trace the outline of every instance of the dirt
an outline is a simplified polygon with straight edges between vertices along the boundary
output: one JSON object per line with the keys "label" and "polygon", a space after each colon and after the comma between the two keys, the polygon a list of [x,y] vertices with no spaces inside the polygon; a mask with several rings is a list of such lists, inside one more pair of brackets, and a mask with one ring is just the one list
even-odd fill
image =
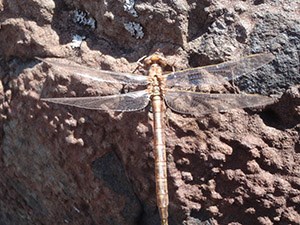
{"label": "dirt", "polygon": [[[160,220],[156,206],[152,125],[152,115],[150,107],[138,112],[126,113],[108,113],[52,104],[41,101],[40,97],[92,96],[130,91],[130,87],[84,81],[40,62],[34,57],[57,58],[61,62],[72,62],[91,67],[120,72],[132,72],[137,68],[139,59],[160,49],[175,70],[217,63],[261,52],[272,52],[276,57],[271,63],[235,81],[235,85],[244,92],[278,96],[278,100],[269,106],[252,109],[238,109],[196,117],[178,114],[166,109],[166,141],[168,158],[169,220],[169,225],[218,224],[245,225],[300,224],[300,88],[299,59],[300,41],[299,2],[286,0],[220,1],[210,0],[200,1],[133,1],[134,7],[124,1],[92,1],[74,0],[36,1],[0,0],[0,123],[1,127],[0,164],[0,224],[59,224],[148,225],[159,224]],[[81,44],[71,43],[75,34],[84,39]],[[144,72],[139,69],[134,73]]]}

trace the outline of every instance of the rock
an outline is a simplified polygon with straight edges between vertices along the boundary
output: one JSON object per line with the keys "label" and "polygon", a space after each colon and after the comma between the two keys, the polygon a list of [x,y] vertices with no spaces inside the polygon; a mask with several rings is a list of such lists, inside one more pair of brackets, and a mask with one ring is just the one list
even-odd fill
{"label": "rock", "polygon": [[[229,82],[221,87],[215,83],[206,90],[216,93],[241,90],[250,93],[282,95],[275,104],[257,109],[238,109],[195,117],[167,111],[165,130],[168,168],[169,214],[169,224],[299,224],[300,164],[299,160],[300,146],[299,130],[300,126],[299,63],[300,29],[297,0],[227,1],[206,0],[202,1],[120,1],[85,1],[81,0],[49,1],[11,1],[0,1],[0,100],[1,147],[0,152],[0,224],[120,224],[124,225],[143,224],[147,225],[158,224],[160,220],[156,206],[153,144],[152,117],[149,107],[142,111],[129,113],[101,112],[42,102],[39,98],[52,97],[93,96],[126,93],[138,87],[116,84],[101,84],[76,77],[69,71],[40,63],[35,57],[47,58],[71,65],[78,64],[98,69],[130,73],[141,73],[146,72],[136,63],[139,59],[160,49],[170,63],[169,69],[183,69],[217,63],[255,53],[270,52],[275,55],[275,59],[267,65],[234,81],[234,88]],[[75,35],[86,38],[77,47],[71,44]],[[127,23],[135,25],[126,30]]]}

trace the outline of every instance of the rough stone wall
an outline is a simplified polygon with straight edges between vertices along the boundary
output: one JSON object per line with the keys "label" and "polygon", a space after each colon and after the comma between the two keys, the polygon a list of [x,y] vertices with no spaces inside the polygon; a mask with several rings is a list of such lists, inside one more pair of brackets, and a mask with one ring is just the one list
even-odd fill
{"label": "rough stone wall", "polygon": [[300,92],[299,57],[300,41],[299,2],[294,0],[246,0],[242,1],[210,0],[144,1],[38,0],[0,0],[0,112],[1,136],[0,155],[0,224],[100,224],[107,225],[160,224],[155,199],[154,162],[152,150],[152,115],[149,110],[133,113],[105,113],[40,102],[39,97],[86,96],[117,93],[128,89],[120,85],[103,85],[82,80],[38,62],[34,57],[56,57],[101,69],[124,72],[131,72],[136,68],[138,59],[159,49],[177,69],[207,65],[241,57],[252,53],[271,52],[277,57],[271,63],[236,82],[239,88],[247,93],[283,94],[277,103],[262,109],[237,109],[223,113],[215,113],[198,118],[177,114],[167,109],[166,126],[170,204],[170,225],[193,224],[241,224],[245,225],[300,224]]}

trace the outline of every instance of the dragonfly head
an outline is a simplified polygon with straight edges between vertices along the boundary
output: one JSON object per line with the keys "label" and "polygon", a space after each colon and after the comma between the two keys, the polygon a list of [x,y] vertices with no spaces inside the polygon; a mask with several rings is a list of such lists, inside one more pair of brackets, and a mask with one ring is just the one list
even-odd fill
{"label": "dragonfly head", "polygon": [[157,51],[153,54],[149,56],[144,59],[144,63],[146,66],[150,66],[154,64],[158,64],[159,66],[164,67],[168,65],[167,61],[163,54],[162,53]]}

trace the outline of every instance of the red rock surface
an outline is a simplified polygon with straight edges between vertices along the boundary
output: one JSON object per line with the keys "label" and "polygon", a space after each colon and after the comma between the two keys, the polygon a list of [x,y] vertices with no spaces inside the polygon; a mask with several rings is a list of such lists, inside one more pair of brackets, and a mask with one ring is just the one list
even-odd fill
{"label": "red rock surface", "polygon": [[[178,69],[214,63],[252,53],[270,51],[277,57],[273,62],[236,83],[242,90],[267,94],[283,94],[276,104],[260,109],[238,109],[222,113],[215,113],[197,118],[178,114],[167,109],[166,126],[170,204],[170,225],[195,224],[267,225],[272,224],[300,224],[300,101],[299,48],[300,44],[299,5],[296,1],[223,1],[136,1],[135,8],[138,18],[124,10],[124,1],[36,1],[0,0],[0,96],[1,100],[0,111],[1,136],[0,157],[0,224],[100,224],[107,225],[160,224],[155,199],[154,162],[152,150],[152,114],[147,110],[134,113],[103,113],[41,102],[40,97],[86,96],[117,93],[128,88],[120,85],[102,85],[81,80],[39,62],[33,57],[59,57],[61,62],[73,61],[87,66],[115,71],[130,72],[136,68],[138,59],[149,54],[159,48]],[[97,28],[72,22],[77,9],[89,12],[88,18],[94,18],[97,23]],[[135,22],[143,27],[144,38],[136,40],[124,27],[124,23]],[[70,43],[75,33],[86,37],[80,48],[72,48]]]}

